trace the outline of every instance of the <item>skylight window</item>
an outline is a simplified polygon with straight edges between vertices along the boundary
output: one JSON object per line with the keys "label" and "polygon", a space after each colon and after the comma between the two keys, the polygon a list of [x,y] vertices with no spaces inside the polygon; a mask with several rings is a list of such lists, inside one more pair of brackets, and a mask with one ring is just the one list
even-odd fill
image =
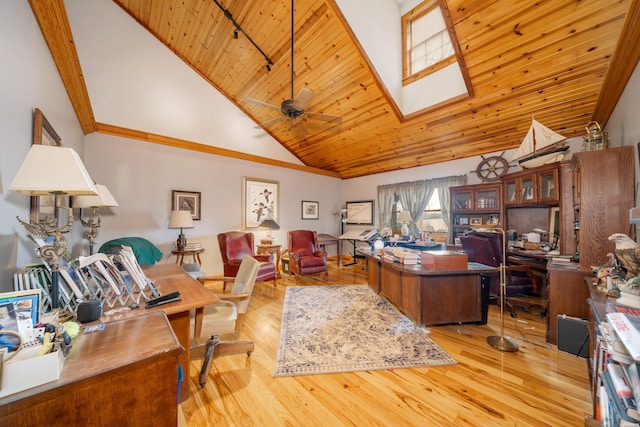
{"label": "skylight window", "polygon": [[402,17],[403,45],[403,84],[407,84],[441,69],[448,65],[456,62],[455,50],[451,36],[447,28],[447,24],[438,0],[430,0],[422,3],[404,15]]}

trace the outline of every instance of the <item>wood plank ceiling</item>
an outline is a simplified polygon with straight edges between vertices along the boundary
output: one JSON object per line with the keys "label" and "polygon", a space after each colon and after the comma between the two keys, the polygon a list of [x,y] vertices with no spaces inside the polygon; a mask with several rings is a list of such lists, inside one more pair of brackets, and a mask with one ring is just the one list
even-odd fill
{"label": "wood plank ceiling", "polygon": [[[640,0],[446,0],[473,90],[473,96],[404,116],[385,89],[334,0],[298,0],[295,12],[295,92],[306,86],[316,93],[309,106],[309,110],[342,116],[344,122],[334,127],[307,120],[308,133],[304,134],[287,119],[268,126],[264,129],[305,164],[345,179],[430,164],[518,147],[526,132],[532,116],[566,137],[585,135],[585,124],[593,119],[605,125],[640,56]],[[242,100],[247,96],[275,105],[290,97],[291,16],[289,0],[239,0],[222,2],[242,28],[273,61],[272,71],[266,72],[264,58],[245,36],[234,40],[232,24],[212,0],[113,0],[123,9],[258,124],[271,120],[280,113]]]}

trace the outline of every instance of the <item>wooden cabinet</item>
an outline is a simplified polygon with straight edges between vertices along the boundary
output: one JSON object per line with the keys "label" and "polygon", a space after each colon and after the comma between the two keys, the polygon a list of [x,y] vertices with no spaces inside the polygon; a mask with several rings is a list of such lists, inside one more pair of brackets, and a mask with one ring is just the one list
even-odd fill
{"label": "wooden cabinet", "polygon": [[584,278],[594,275],[589,271],[582,271],[570,269],[571,264],[565,265],[554,265],[554,263],[550,263],[547,268],[548,272],[548,279],[547,302],[548,324],[546,338],[549,343],[557,345],[558,334],[557,333],[557,319],[558,315],[564,315],[581,318],[587,318],[589,314],[589,307],[587,301],[589,297],[589,291],[585,283]]}
{"label": "wooden cabinet", "polygon": [[[72,347],[58,380],[5,397],[0,400],[0,418],[4,426],[131,426],[135,425],[174,426],[178,423],[178,397],[179,385],[178,356],[185,351],[178,341],[164,312],[156,311],[134,317],[113,321],[105,324],[104,330],[92,333],[81,332],[72,342]],[[189,387],[190,376],[186,373],[183,387]]]}
{"label": "wooden cabinet", "polygon": [[505,206],[516,206],[538,204],[557,204],[559,201],[559,181],[558,164],[554,164],[526,170],[505,176],[503,180],[505,196],[504,202]]}
{"label": "wooden cabinet", "polygon": [[502,183],[496,183],[494,184],[486,184],[459,186],[450,188],[450,205],[451,244],[455,244],[455,238],[464,233],[473,223],[480,224],[495,223],[502,226]]}
{"label": "wooden cabinet", "polygon": [[599,265],[607,260],[607,253],[615,251],[615,244],[607,239],[611,234],[618,233],[630,234],[629,211],[634,205],[634,152],[633,145],[602,150],[576,153],[572,158],[574,218],[580,269],[584,271],[591,271],[591,266]]}

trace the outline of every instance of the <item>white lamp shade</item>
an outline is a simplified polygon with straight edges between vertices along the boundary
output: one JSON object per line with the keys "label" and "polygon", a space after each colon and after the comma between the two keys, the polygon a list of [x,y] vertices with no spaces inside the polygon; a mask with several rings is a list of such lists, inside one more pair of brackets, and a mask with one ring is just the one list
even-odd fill
{"label": "white lamp shade", "polygon": [[73,196],[80,195],[96,195],[98,192],[91,178],[79,156],[73,149],[65,147],[57,147],[42,145],[32,145],[16,176],[10,185],[8,190],[34,196],[49,195],[53,193],[64,194]]}
{"label": "white lamp shade", "polygon": [[98,184],[94,184],[99,194],[95,196],[78,196],[74,199],[73,208],[88,208],[111,207],[115,207],[119,206],[115,199],[109,191],[106,186]]}
{"label": "white lamp shade", "polygon": [[193,228],[194,225],[191,212],[186,210],[173,210],[170,215],[169,226],[168,228],[172,229],[183,228]]}
{"label": "white lamp shade", "polygon": [[411,216],[409,212],[410,211],[400,211],[398,214],[397,222],[411,222],[412,220]]}

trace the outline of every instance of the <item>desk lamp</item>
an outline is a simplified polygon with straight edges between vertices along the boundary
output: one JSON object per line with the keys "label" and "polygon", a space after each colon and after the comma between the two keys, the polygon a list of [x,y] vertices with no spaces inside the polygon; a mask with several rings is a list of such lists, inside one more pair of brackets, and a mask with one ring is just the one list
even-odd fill
{"label": "desk lamp", "polygon": [[272,234],[272,230],[279,230],[280,228],[278,224],[272,219],[266,219],[260,223],[259,227],[269,229],[265,237],[259,242],[263,245],[272,245],[274,241]]}
{"label": "desk lamp", "polygon": [[52,308],[59,308],[59,273],[60,259],[67,251],[67,242],[63,234],[72,231],[73,215],[68,215],[67,223],[60,226],[55,216],[58,206],[58,197],[64,195],[74,196],[97,195],[97,190],[78,154],[72,148],[41,145],[36,144],[32,146],[8,190],[32,196],[39,196],[54,195],[54,215],[39,219],[31,218],[28,223],[16,218],[33,237],[48,238],[43,246],[39,247],[39,256],[50,266],[52,274],[51,292],[52,302]]}
{"label": "desk lamp", "polygon": [[500,279],[500,335],[487,337],[488,344],[501,351],[510,352],[516,352],[519,348],[518,344],[507,337],[504,336],[504,309],[506,294],[506,263],[507,259],[506,254],[506,231],[500,228],[483,225],[482,227],[474,228],[477,231],[481,232],[498,233],[502,233],[502,261],[499,267]]}
{"label": "desk lamp", "polygon": [[101,217],[97,210],[98,208],[105,207],[115,207],[119,206],[105,185],[95,184],[98,194],[95,196],[79,196],[75,198],[73,205],[74,208],[92,208],[92,215],[88,221],[86,221],[80,218],[82,225],[88,229],[85,235],[89,242],[90,255],[93,255],[94,243],[98,233],[98,229],[101,224]]}
{"label": "desk lamp", "polygon": [[180,229],[180,233],[176,242],[177,250],[180,251],[184,251],[187,243],[186,237],[184,236],[183,231],[184,228],[194,228],[194,225],[191,211],[185,210],[173,210],[171,213],[168,228],[173,229]]}
{"label": "desk lamp", "polygon": [[403,238],[408,238],[409,236],[409,228],[408,223],[412,221],[411,215],[410,215],[409,211],[399,211],[397,221],[401,223],[402,223],[401,231]]}

